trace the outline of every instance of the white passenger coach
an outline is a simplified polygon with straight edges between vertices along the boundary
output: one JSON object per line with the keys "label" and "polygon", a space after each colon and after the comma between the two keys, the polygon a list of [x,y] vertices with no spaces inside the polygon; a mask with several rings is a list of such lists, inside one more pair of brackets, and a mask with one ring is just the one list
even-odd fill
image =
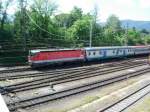
{"label": "white passenger coach", "polygon": [[150,53],[150,48],[145,46],[121,46],[123,47],[119,46],[115,46],[117,47],[97,47],[89,48],[85,48],[86,53],[86,57],[88,61],[90,61],[98,59],[114,58],[117,57],[123,57],[135,55],[146,54]]}

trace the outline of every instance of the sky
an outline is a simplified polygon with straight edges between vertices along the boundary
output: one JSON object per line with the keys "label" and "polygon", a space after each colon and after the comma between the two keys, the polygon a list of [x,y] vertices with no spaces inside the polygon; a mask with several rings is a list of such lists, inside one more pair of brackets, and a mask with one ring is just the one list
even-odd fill
{"label": "sky", "polygon": [[[121,20],[127,19],[134,20],[150,21],[150,0],[49,0],[51,1],[55,1],[58,6],[58,12],[61,13],[67,13],[72,10],[73,7],[76,6],[82,9],[84,13],[91,12],[92,12],[95,6],[98,8],[98,20],[102,22],[105,22],[110,15],[115,14]],[[9,13],[11,14],[17,9],[15,8],[17,7],[13,6],[9,8]],[[27,0],[29,1],[31,0]]]}
{"label": "sky", "polygon": [[66,13],[70,11],[74,6],[78,6],[78,7],[82,8],[85,13],[90,12],[92,12],[94,8],[94,6],[98,7],[98,19],[103,22],[107,20],[107,19],[111,14],[115,14],[121,20],[127,19],[134,20],[139,20],[150,21],[150,0],[56,0],[56,2],[59,6],[59,11],[62,12],[66,12]]}

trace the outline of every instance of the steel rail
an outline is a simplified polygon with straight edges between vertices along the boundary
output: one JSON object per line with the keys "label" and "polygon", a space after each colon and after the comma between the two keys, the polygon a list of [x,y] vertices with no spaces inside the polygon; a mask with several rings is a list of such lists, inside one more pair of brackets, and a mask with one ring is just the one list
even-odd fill
{"label": "steel rail", "polygon": [[[25,67],[23,68],[6,69],[6,70],[0,70],[1,75],[2,73],[22,72],[22,71],[33,70],[30,67],[27,67],[27,68]],[[142,58],[142,59],[147,59],[145,57],[141,57],[141,58],[134,58],[134,59],[123,60],[123,61],[137,60],[137,59],[141,59]],[[111,63],[116,63],[116,62],[111,62]],[[88,66],[88,64],[84,66]],[[56,70],[56,71],[60,71],[60,70]],[[73,69],[76,69],[76,68],[73,68]],[[122,61],[121,59],[120,61]],[[70,70],[71,68],[69,68]],[[62,71],[63,69],[61,69]],[[53,69],[52,69],[53,72]],[[65,69],[65,68],[64,68]],[[55,70],[54,70],[55,71]]]}
{"label": "steel rail", "polygon": [[114,67],[112,66],[116,67],[114,66],[121,64],[126,64],[128,62],[129,64],[129,61],[123,61],[125,62],[117,63],[119,62],[115,63],[117,62],[109,64],[102,66],[101,65],[95,66],[94,65],[92,66],[83,67],[79,68],[65,69],[63,70],[45,71],[41,73],[32,73],[24,74],[14,75],[4,74],[2,77],[0,74],[0,81],[5,80],[10,80],[15,79],[26,78],[37,77],[42,76],[53,75],[53,76],[57,74],[62,74],[62,72],[68,73],[72,73],[77,71],[89,69],[94,69],[98,67],[100,67],[100,69],[102,69],[108,67]]}
{"label": "steel rail", "polygon": [[[150,83],[144,86],[145,87],[140,88],[134,92],[121,99],[114,103],[104,108],[97,111],[98,112],[106,112],[120,103],[130,98],[134,95],[142,91],[146,88],[150,86]],[[150,91],[146,92],[148,93],[142,95],[137,99],[131,103],[119,110],[117,111],[120,112],[121,112],[131,106],[138,101],[148,94],[150,93]]]}
{"label": "steel rail", "polygon": [[73,81],[83,79],[92,77],[96,76],[105,75],[109,73],[111,73],[123,70],[130,68],[131,68],[143,65],[143,62],[142,64],[140,63],[141,64],[131,65],[130,66],[128,65],[121,66],[114,68],[113,68],[109,70],[102,70],[104,71],[100,70],[89,71],[87,72],[88,71],[83,71],[81,75],[81,71],[80,73],[69,74],[61,76],[60,77],[48,78],[36,81],[37,82],[32,82],[32,81],[29,83],[27,83],[20,85],[21,84],[17,85],[13,85],[4,87],[4,89],[2,93],[3,94],[18,92],[34,89],[43,87],[50,86],[50,84],[53,85],[59,84],[61,83]]}
{"label": "steel rail", "polygon": [[28,100],[23,100],[16,102],[8,104],[8,106],[10,110],[11,111],[12,111],[16,110],[20,108],[24,108],[34,106],[40,104],[41,104],[54,100],[66,97],[68,96],[77,94],[83,92],[94,89],[99,87],[106,86],[106,85],[121,81],[126,79],[129,78],[141,75],[142,74],[144,74],[150,72],[150,70],[148,67],[142,70],[138,70],[132,73],[125,73],[119,76],[112,77],[104,80],[101,80],[94,82],[82,85],[69,89],[64,90],[54,93],[46,95],[33,98],[27,99]]}

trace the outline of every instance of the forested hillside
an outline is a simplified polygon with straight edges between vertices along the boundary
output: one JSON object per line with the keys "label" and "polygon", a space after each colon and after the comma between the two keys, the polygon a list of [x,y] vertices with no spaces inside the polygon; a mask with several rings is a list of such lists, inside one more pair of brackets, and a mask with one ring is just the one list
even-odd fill
{"label": "forested hillside", "polygon": [[129,29],[130,28],[136,27],[135,28],[140,30],[145,29],[149,31],[150,31],[150,21],[141,21],[127,20],[123,20],[121,21],[122,27],[123,27],[127,25],[128,25]]}

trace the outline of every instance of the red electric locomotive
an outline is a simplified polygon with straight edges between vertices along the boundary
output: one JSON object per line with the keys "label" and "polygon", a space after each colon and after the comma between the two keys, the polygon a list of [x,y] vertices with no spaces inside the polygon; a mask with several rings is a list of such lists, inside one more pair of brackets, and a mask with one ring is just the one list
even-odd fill
{"label": "red electric locomotive", "polygon": [[68,62],[80,61],[84,61],[85,59],[85,51],[82,49],[59,49],[59,50],[54,49],[48,50],[50,49],[47,49],[43,50],[31,50],[29,55],[29,59],[28,59],[31,66],[34,67],[38,67],[45,66],[51,64],[61,63]]}

